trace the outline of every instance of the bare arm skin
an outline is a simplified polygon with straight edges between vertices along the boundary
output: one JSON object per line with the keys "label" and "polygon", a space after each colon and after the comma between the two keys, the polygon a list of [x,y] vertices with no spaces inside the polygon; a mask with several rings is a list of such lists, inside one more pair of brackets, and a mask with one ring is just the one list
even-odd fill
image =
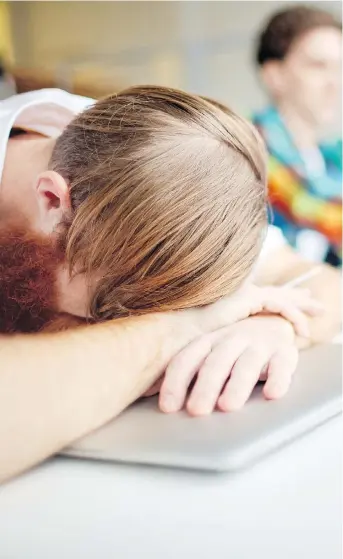
{"label": "bare arm skin", "polygon": [[[342,294],[341,271],[324,264],[320,264],[321,272],[302,284],[301,287],[308,287],[314,297],[324,305],[325,311],[322,315],[309,318],[310,334],[310,340],[298,339],[298,345],[302,348],[315,344],[329,341],[340,331],[342,318]],[[256,281],[260,285],[282,285],[319,265],[306,261],[298,254],[287,245],[273,252],[268,259],[258,271]]]}

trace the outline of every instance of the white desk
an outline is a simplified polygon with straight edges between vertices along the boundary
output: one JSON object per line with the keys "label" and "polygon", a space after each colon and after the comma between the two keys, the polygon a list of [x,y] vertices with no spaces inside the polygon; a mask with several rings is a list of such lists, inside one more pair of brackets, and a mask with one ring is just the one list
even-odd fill
{"label": "white desk", "polygon": [[341,559],[342,525],[342,420],[335,419],[247,471],[234,476],[206,474],[63,459],[54,459],[24,476],[0,488],[0,559],[194,559],[252,559]]}

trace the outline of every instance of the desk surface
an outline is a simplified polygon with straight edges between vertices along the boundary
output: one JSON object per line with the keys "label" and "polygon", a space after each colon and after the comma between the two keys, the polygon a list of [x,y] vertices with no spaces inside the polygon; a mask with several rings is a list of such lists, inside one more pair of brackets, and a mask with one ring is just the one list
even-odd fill
{"label": "desk surface", "polygon": [[62,458],[56,458],[0,488],[0,559],[153,559],[211,559],[215,556],[236,559],[304,559],[341,559],[342,525],[342,419],[337,418],[268,458],[251,469],[235,475],[199,473],[147,467],[119,465]]}

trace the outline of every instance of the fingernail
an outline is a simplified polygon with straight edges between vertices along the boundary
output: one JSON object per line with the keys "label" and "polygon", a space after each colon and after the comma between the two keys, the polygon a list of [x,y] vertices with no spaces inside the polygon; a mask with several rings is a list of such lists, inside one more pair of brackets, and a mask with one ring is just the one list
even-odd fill
{"label": "fingernail", "polygon": [[286,386],[284,384],[277,381],[274,382],[269,384],[268,388],[269,389],[264,391],[264,394],[267,399],[276,399],[280,398],[285,395],[288,390],[289,386],[290,385]]}
{"label": "fingernail", "polygon": [[187,406],[187,410],[193,415],[206,415],[210,414],[213,410],[212,406],[208,402],[207,400],[198,398],[200,399],[198,399],[194,401],[190,401]]}
{"label": "fingernail", "polygon": [[230,412],[237,411],[243,406],[244,402],[242,403],[241,399],[236,399],[238,398],[234,395],[230,395],[230,397],[222,398],[220,398],[218,404],[221,410],[225,412]]}
{"label": "fingernail", "polygon": [[163,395],[160,400],[160,405],[163,409],[163,411],[168,412],[173,412],[178,410],[178,403],[174,395],[170,394],[166,394],[168,395]]}

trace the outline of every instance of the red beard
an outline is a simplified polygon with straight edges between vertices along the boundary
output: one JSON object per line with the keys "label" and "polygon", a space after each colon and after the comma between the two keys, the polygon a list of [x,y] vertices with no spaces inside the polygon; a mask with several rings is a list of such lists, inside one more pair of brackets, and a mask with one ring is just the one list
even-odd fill
{"label": "red beard", "polygon": [[0,229],[0,333],[27,332],[36,332],[41,330],[56,317],[57,302],[56,275],[58,268],[63,261],[63,254],[52,242],[37,235],[12,226]]}

